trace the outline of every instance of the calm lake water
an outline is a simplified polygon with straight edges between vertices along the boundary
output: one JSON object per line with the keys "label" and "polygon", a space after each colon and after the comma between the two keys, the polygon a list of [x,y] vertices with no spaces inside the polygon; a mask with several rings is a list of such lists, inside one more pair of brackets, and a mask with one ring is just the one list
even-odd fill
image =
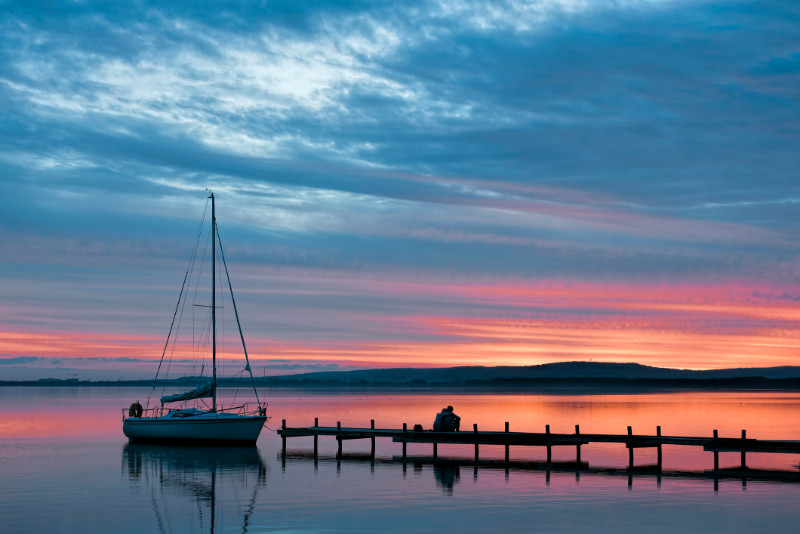
{"label": "calm lake water", "polygon": [[[553,448],[553,467],[547,472],[545,448],[511,448],[511,467],[503,467],[504,448],[481,446],[481,458],[490,461],[474,468],[472,446],[439,445],[440,462],[433,462],[431,445],[408,444],[408,462],[401,461],[401,445],[379,438],[375,460],[369,458],[369,440],[345,441],[343,458],[337,462],[335,438],[319,437],[320,457],[314,461],[312,438],[290,438],[286,457],[281,457],[281,441],[274,431],[285,418],[289,426],[311,426],[317,416],[322,426],[368,426],[373,418],[378,428],[400,428],[404,422],[430,427],[436,412],[449,403],[462,418],[462,427],[501,431],[508,420],[512,431],[542,432],[548,423],[552,432],[572,433],[577,423],[584,433],[626,433],[629,424],[636,434],[654,434],[658,424],[666,436],[710,436],[716,428],[722,437],[738,437],[745,428],[749,438],[800,440],[800,393],[686,393],[631,395],[462,395],[338,393],[291,390],[266,390],[272,418],[255,448],[196,448],[129,444],[121,432],[121,408],[147,397],[147,391],[133,388],[6,388],[0,389],[0,533],[271,532],[372,532],[379,531],[468,532],[504,531],[569,532],[800,532],[800,483],[720,478],[717,484],[702,473],[713,466],[713,454],[699,448],[663,447],[664,474],[625,473],[628,451],[620,444],[590,445],[582,447],[582,470],[574,468],[574,447]],[[795,455],[748,454],[749,467],[797,473],[800,459]],[[637,449],[636,466],[655,464],[655,450]],[[723,453],[720,467],[738,466],[739,453]]]}

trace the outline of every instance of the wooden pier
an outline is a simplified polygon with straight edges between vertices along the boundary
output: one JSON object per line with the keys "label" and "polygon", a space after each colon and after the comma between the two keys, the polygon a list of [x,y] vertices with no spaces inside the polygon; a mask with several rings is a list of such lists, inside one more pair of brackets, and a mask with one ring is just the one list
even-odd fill
{"label": "wooden pier", "polygon": [[312,427],[287,427],[285,418],[277,432],[282,438],[282,453],[286,455],[286,439],[292,437],[313,437],[314,457],[318,455],[318,436],[334,436],[338,443],[337,456],[341,456],[343,440],[371,439],[371,457],[375,455],[375,438],[391,438],[393,442],[402,443],[402,457],[407,457],[407,443],[431,443],[433,457],[438,458],[438,444],[474,444],[475,463],[479,461],[479,445],[505,446],[505,462],[509,463],[511,446],[547,447],[547,464],[552,462],[552,447],[576,447],[576,462],[581,463],[581,446],[596,443],[623,443],[629,451],[628,469],[634,469],[634,450],[638,448],[657,448],[657,470],[662,469],[662,445],[702,447],[704,451],[714,452],[714,471],[719,471],[719,452],[739,452],[742,460],[739,469],[746,470],[746,453],[779,453],[800,454],[800,440],[759,440],[746,437],[746,431],[742,430],[741,437],[719,437],[716,429],[711,437],[695,437],[665,436],[661,434],[661,426],[657,427],[655,435],[634,434],[630,425],[626,434],[584,434],[576,424],[574,434],[550,433],[550,426],[546,424],[545,433],[511,432],[507,421],[504,431],[479,431],[477,423],[471,431],[446,432],[409,430],[406,423],[402,429],[385,429],[375,428],[375,423],[372,419],[370,428],[356,428],[342,427],[339,421],[335,427],[320,427],[317,417]]}

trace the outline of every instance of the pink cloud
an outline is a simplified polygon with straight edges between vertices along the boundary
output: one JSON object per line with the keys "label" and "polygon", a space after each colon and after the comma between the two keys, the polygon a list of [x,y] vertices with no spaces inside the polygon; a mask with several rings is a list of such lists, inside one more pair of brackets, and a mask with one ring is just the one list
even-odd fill
{"label": "pink cloud", "polygon": [[[247,329],[248,348],[255,365],[266,366],[275,359],[306,365],[338,365],[346,367],[448,366],[457,365],[527,365],[569,360],[626,361],[671,367],[706,368],[795,364],[800,348],[800,287],[780,287],[741,281],[713,284],[674,284],[598,283],[555,280],[470,283],[456,280],[398,281],[362,278],[338,287],[341,294],[374,297],[399,304],[381,313],[366,313],[359,308],[337,311],[335,335],[312,334],[315,323],[309,323],[306,335],[282,334],[280,330]],[[5,331],[0,333],[0,357],[40,356],[63,358],[132,358],[156,362],[165,342],[159,336],[73,331]],[[193,355],[188,347],[180,344],[175,355],[190,360]],[[319,290],[332,287],[320,282]]]}

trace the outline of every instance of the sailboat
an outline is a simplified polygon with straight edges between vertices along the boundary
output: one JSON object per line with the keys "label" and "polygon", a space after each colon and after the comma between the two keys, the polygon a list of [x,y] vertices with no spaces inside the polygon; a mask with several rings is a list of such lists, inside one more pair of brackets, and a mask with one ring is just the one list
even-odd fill
{"label": "sailboat", "polygon": [[[123,434],[133,441],[233,444],[251,444],[256,442],[263,426],[269,418],[266,414],[267,404],[259,399],[248,357],[238,313],[220,239],[219,250],[227,281],[246,364],[244,368],[249,374],[256,400],[255,405],[248,403],[224,407],[217,401],[217,356],[216,283],[217,241],[219,237],[216,220],[214,193],[209,196],[211,203],[211,316],[212,368],[210,380],[188,391],[161,396],[160,405],[150,406],[149,398],[144,408],[137,400],[127,410],[123,408]],[[193,270],[191,265],[187,272],[159,366],[160,372],[170,341],[177,314],[187,290],[187,283]],[[176,403],[182,403],[178,409],[165,407]],[[188,407],[187,402],[197,399],[194,407]],[[158,370],[153,385],[153,391],[158,381]],[[202,399],[208,399],[212,400],[210,406]]]}

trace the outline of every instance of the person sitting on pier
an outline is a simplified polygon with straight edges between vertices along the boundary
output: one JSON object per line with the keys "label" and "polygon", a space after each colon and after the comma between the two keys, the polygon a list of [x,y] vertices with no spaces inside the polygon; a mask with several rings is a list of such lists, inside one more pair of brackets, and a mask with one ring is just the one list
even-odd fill
{"label": "person sitting on pier", "polygon": [[442,422],[446,413],[446,408],[447,407],[443,408],[441,412],[437,413],[435,420],[433,424],[433,431],[442,431]]}
{"label": "person sitting on pier", "polygon": [[433,431],[451,432],[460,430],[460,422],[461,418],[454,413],[452,406],[448,406],[439,413],[437,415],[433,425]]}

